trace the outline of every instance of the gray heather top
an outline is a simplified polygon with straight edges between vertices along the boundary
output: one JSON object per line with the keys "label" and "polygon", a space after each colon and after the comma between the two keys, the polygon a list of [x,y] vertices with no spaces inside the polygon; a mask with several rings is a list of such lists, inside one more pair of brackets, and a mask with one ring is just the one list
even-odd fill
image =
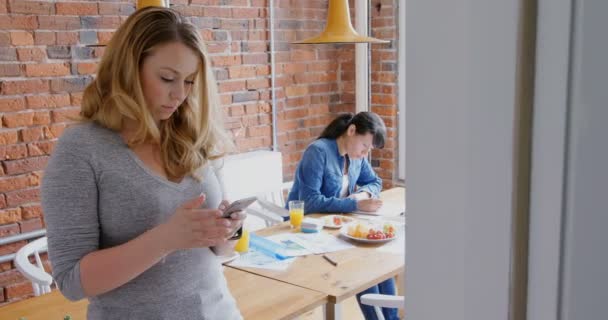
{"label": "gray heather top", "polygon": [[[77,300],[85,297],[80,280],[80,260],[88,253],[122,244],[165,221],[180,205],[204,192],[207,196],[205,206],[217,208],[221,199],[218,182],[213,169],[205,169],[202,184],[188,176],[179,183],[173,183],[151,172],[128,147],[118,133],[92,123],[76,125],[67,129],[57,143],[45,172],[42,187],[42,202],[48,234],[49,254],[55,280],[63,294],[71,300]],[[104,294],[89,298],[88,319],[227,319],[242,319],[235,302],[228,289],[219,260],[208,247],[174,252],[129,282]]]}

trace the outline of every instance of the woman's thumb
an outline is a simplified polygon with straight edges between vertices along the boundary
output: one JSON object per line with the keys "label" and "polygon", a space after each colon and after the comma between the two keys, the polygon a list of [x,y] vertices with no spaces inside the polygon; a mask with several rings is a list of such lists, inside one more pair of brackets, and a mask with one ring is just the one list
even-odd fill
{"label": "woman's thumb", "polygon": [[205,198],[205,194],[204,194],[199,195],[199,196],[188,201],[182,205],[183,208],[190,209],[198,208],[204,203],[206,196]]}

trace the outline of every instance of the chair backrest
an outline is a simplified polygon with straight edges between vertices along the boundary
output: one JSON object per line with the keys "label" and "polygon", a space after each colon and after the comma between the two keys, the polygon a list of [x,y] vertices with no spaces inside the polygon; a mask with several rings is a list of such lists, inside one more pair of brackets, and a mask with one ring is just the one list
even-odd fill
{"label": "chair backrest", "polygon": [[[225,198],[232,200],[242,199],[241,198],[254,196],[282,207],[284,206],[283,190],[287,184],[283,183],[282,160],[282,156],[280,152],[268,151],[262,150],[243,153],[226,157],[222,166],[218,173],[220,179],[222,180],[225,187]],[[246,228],[253,230],[282,221],[281,217],[272,213],[264,212],[264,209],[256,203],[246,211],[250,214],[245,222]]]}
{"label": "chair backrest", "polygon": [[[52,276],[48,273],[45,270],[40,257],[40,253],[46,252],[48,247],[47,244],[47,237],[42,237],[27,244],[17,251],[14,262],[16,267],[26,278],[32,282],[33,291],[36,296],[51,292],[51,285],[53,281]],[[36,262],[36,264],[31,264],[29,257],[33,255]]]}

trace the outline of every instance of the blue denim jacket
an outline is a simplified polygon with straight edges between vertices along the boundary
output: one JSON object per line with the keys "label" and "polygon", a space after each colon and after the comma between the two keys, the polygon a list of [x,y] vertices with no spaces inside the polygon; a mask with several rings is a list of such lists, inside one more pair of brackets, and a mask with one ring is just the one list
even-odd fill
{"label": "blue denim jacket", "polygon": [[[342,185],[342,181],[344,162],[347,158],[340,155],[337,144],[335,139],[318,139],[309,145],[305,151],[297,167],[293,186],[288,196],[288,201],[295,200],[305,200],[305,213],[334,212],[347,213],[357,211],[356,200],[348,198],[340,198],[340,192]],[[382,187],[382,180],[376,175],[367,159],[350,160],[348,194],[355,192],[355,187],[359,186],[356,192],[366,191],[377,198]]]}

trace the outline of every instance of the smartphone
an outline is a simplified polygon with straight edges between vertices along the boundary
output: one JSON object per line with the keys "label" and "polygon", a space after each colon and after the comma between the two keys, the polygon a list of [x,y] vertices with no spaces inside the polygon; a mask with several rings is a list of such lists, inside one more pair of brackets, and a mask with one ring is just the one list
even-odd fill
{"label": "smartphone", "polygon": [[242,198],[244,199],[237,200],[233,202],[225,209],[222,217],[225,218],[229,218],[231,214],[237,211],[242,211],[246,209],[246,208],[257,200],[258,199],[254,196],[255,197]]}

